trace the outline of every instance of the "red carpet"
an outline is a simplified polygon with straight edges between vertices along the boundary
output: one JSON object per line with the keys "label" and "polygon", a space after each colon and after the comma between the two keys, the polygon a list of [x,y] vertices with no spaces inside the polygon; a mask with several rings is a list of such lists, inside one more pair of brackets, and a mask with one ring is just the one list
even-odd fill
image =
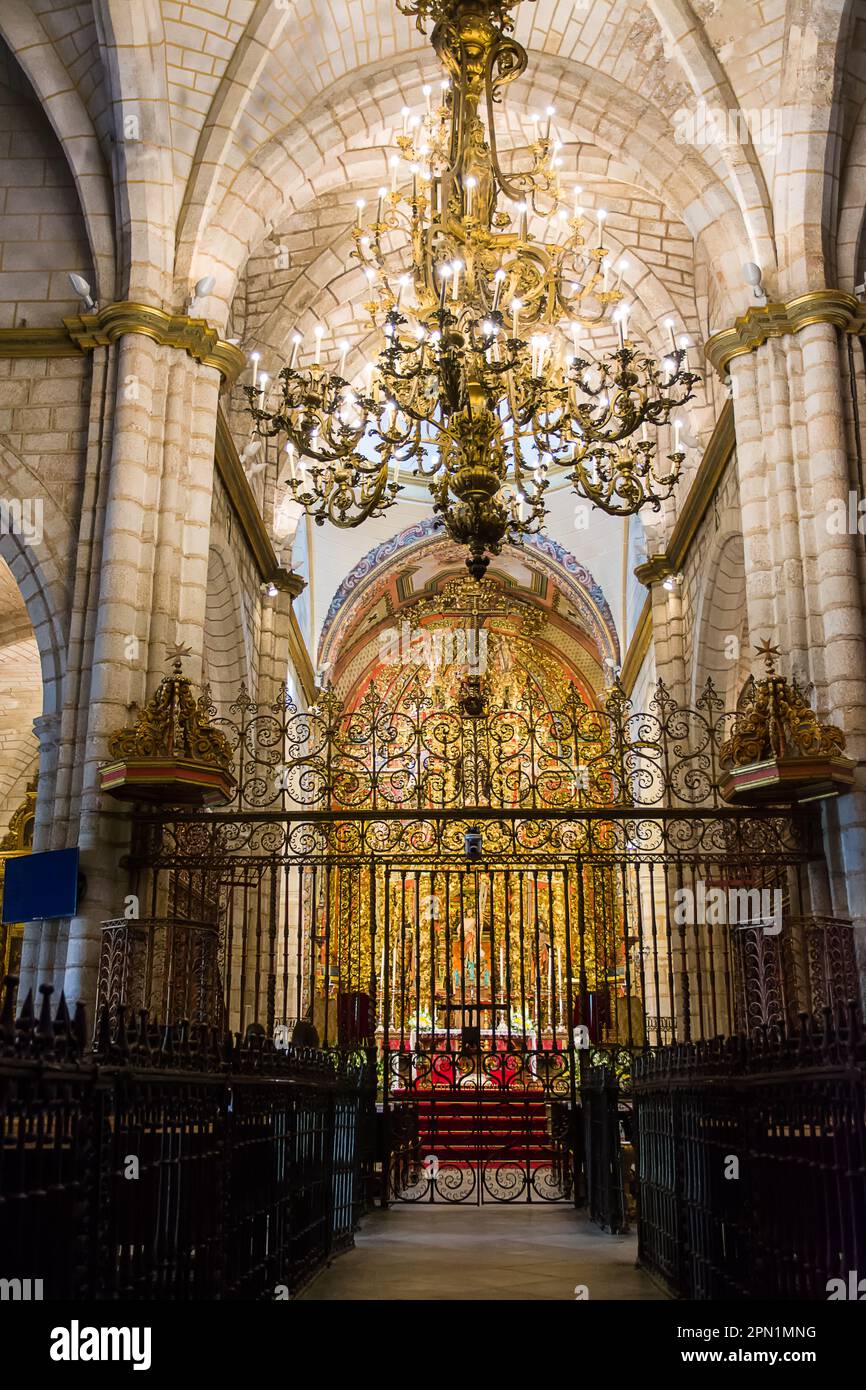
{"label": "red carpet", "polygon": [[465,1161],[486,1160],[496,1156],[517,1161],[537,1162],[550,1158],[553,1141],[548,1132],[548,1111],[544,1096],[528,1091],[448,1090],[434,1088],[424,1091],[394,1092],[393,1101],[398,1104],[409,1104],[417,1109],[421,1154],[435,1154],[443,1161]]}

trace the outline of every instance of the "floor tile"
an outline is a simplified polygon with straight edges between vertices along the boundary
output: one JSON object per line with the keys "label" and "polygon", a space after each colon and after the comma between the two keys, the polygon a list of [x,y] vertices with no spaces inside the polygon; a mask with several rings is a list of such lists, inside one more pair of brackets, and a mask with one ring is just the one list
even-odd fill
{"label": "floor tile", "polygon": [[301,1295],[304,1300],[323,1301],[521,1301],[574,1301],[576,1285],[586,1285],[591,1299],[656,1300],[665,1297],[647,1275],[635,1268],[636,1236],[612,1236],[599,1230],[582,1215],[567,1206],[515,1207],[398,1207],[369,1214],[356,1236],[356,1247],[341,1256]]}

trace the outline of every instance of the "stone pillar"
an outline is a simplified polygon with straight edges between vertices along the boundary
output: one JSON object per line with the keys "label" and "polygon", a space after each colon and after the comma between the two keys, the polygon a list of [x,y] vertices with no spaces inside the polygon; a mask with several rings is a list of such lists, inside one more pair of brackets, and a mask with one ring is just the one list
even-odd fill
{"label": "stone pillar", "polygon": [[77,831],[77,802],[80,795],[81,769],[87,722],[89,675],[92,662],[92,648],[98,596],[105,504],[110,468],[111,444],[116,382],[117,347],[113,345],[98,347],[93,352],[89,422],[81,496],[81,511],[74,569],[71,612],[61,718],[60,743],[49,849],[57,849],[75,842]]}
{"label": "stone pillar", "polygon": [[185,662],[185,672],[196,682],[201,681],[203,632],[206,599],[214,453],[215,424],[219,392],[219,374],[212,368],[201,366],[172,349],[162,349],[174,359],[169,363],[163,465],[159,489],[159,511],[154,523],[152,605],[147,660],[147,695],[152,693],[165,671],[165,646],[178,641],[192,648],[192,654]]}
{"label": "stone pillar", "polygon": [[635,573],[639,580],[650,587],[652,607],[652,637],[656,676],[665,683],[672,697],[682,706],[688,703],[684,644],[683,595],[679,582],[671,588],[665,588],[665,580],[674,577],[664,556],[654,556],[645,564],[636,568]]}
{"label": "stone pillar", "polygon": [[91,1003],[95,995],[101,921],[121,915],[127,882],[119,861],[128,846],[129,824],[99,792],[99,767],[107,758],[109,737],[114,730],[130,723],[165,671],[165,642],[183,641],[193,649],[185,670],[194,680],[200,678],[215,428],[219,380],[216,369],[197,365],[185,353],[133,332],[121,337],[115,347],[117,387],[113,403],[110,467],[104,492],[104,514],[92,619],[92,659],[86,693],[86,733],[77,748],[80,782],[78,841],[88,888],[79,912],[69,925],[64,987],[69,1000]]}
{"label": "stone pillar", "polygon": [[[813,683],[818,716],[843,728],[849,755],[862,765],[866,759],[866,623],[864,619],[864,557],[860,536],[828,525],[836,499],[847,500],[851,478],[840,330],[829,322],[815,322],[769,341],[731,361],[747,589],[748,622],[751,641],[766,637],[781,647],[785,671]],[[854,920],[861,964],[866,963],[866,765],[858,767],[855,790],[822,806],[832,911]]]}
{"label": "stone pillar", "polygon": [[[33,722],[33,728],[39,743],[39,777],[33,839],[33,852],[41,852],[50,847],[51,820],[54,801],[59,746],[60,720],[59,713],[36,716]],[[35,991],[38,984],[51,977],[58,923],[40,921],[25,923],[21,960],[19,996],[22,1001],[31,990]]]}
{"label": "stone pillar", "polygon": [[848,912],[854,923],[856,947],[862,975],[866,981],[866,636],[861,585],[863,555],[859,534],[848,531],[829,531],[826,523],[833,499],[847,499],[851,477],[847,450],[838,331],[826,322],[807,325],[798,336],[801,343],[808,473],[811,484],[811,509],[815,530],[814,566],[806,575],[823,638],[814,676],[820,695],[819,709],[846,732],[847,754],[858,761],[856,788],[824,809],[827,843],[839,840],[844,875],[844,895],[835,883],[836,912]]}
{"label": "stone pillar", "polygon": [[744,560],[749,634],[751,639],[755,633],[776,634],[776,582],[771,551],[769,504],[765,459],[764,424],[761,413],[758,364],[756,354],[736,357],[730,366],[733,394],[736,440],[736,453],[744,549]]}

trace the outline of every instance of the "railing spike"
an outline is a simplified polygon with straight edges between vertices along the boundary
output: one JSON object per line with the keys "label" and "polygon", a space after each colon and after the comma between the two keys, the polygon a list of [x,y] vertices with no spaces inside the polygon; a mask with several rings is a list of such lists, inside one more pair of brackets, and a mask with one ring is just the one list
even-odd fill
{"label": "railing spike", "polygon": [[76,1051],[79,1056],[84,1054],[87,1044],[87,1014],[86,1005],[79,999],[76,1003],[72,1021],[72,1033]]}
{"label": "railing spike", "polygon": [[[96,1035],[94,1050],[101,1060],[107,1061],[110,1055],[112,1042],[111,1033],[111,1023],[108,1005],[104,1004],[100,1007],[97,1022]],[[78,1011],[83,1010],[83,1006],[79,1000],[76,1011],[76,1023],[78,1020]]]}
{"label": "railing spike", "polygon": [[120,1058],[125,1061],[129,1059],[130,1045],[126,1022],[126,1006],[122,1003],[117,1006],[116,1014],[115,1047]]}
{"label": "railing spike", "polygon": [[8,975],[4,978],[2,1011],[0,1009],[0,1039],[10,1045],[15,1041],[15,999],[20,977]]}
{"label": "railing spike", "polygon": [[16,1027],[19,1034],[30,1034],[34,1026],[34,1005],[32,989],[29,990],[23,1003],[16,1023]]}
{"label": "railing spike", "polygon": [[146,1064],[152,1059],[152,1049],[149,1031],[149,1016],[146,1008],[140,1008],[138,1012],[138,1046],[143,1060]]}
{"label": "railing spike", "polygon": [[45,983],[38,986],[38,990],[41,997],[41,1003],[35,1032],[41,1043],[47,1045],[53,1041],[54,1034],[51,1007],[51,996],[53,992],[53,985]]}
{"label": "railing spike", "polygon": [[65,997],[65,993],[61,990],[53,1024],[55,1047],[63,1059],[69,1059],[74,1052],[74,1044],[69,1013]]}

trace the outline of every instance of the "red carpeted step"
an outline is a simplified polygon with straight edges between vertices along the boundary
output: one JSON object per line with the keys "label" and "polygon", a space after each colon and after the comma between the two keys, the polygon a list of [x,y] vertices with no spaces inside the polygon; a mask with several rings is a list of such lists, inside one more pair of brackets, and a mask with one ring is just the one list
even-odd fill
{"label": "red carpeted step", "polygon": [[552,1141],[548,1131],[548,1110],[546,1100],[536,1092],[470,1090],[450,1091],[440,1087],[422,1090],[397,1092],[393,1097],[394,1102],[411,1104],[417,1116],[419,1144],[422,1152],[436,1153],[448,1162],[472,1162],[496,1159],[518,1163],[550,1160]]}

